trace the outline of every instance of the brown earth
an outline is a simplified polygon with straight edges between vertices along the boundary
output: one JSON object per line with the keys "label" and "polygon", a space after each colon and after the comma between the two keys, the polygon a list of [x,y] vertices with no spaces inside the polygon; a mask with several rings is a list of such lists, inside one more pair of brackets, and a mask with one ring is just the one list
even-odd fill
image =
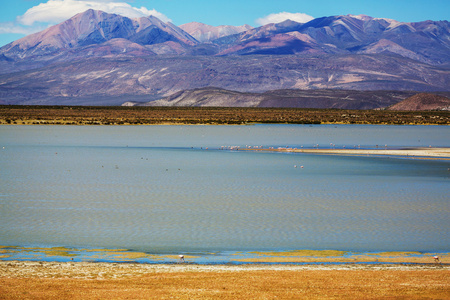
{"label": "brown earth", "polygon": [[388,108],[390,110],[399,110],[412,111],[433,110],[450,110],[450,99],[446,97],[439,95],[427,93],[419,93],[408,98]]}
{"label": "brown earth", "polygon": [[261,123],[322,124],[419,124],[450,125],[450,111],[403,112],[397,111],[317,109],[281,108],[258,108],[194,107],[117,107],[55,106],[0,106],[0,124],[45,124],[78,125],[141,125],[164,124],[238,124]]}
{"label": "brown earth", "polygon": [[446,299],[450,299],[450,272],[447,266],[423,265],[332,265],[328,266],[316,265],[297,266],[281,265],[266,266],[256,265],[230,266],[168,265],[85,263],[17,262],[0,262],[0,299],[7,299],[227,299]]}

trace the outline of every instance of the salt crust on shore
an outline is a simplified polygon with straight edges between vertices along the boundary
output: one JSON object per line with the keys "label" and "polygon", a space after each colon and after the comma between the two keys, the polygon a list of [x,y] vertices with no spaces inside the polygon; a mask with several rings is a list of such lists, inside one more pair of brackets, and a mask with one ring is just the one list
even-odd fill
{"label": "salt crust on shore", "polygon": [[434,158],[445,159],[450,158],[450,148],[418,148],[396,149],[347,149],[325,148],[302,149],[296,148],[287,148],[253,149],[255,148],[245,149],[239,149],[242,150],[264,151],[287,152],[292,152],[305,153],[318,154],[341,155],[372,155],[395,156],[399,156],[419,158]]}
{"label": "salt crust on shore", "polygon": [[433,157],[450,158],[450,148],[416,148],[412,149],[377,149],[373,150],[357,149],[319,149],[297,150],[296,152],[318,153],[331,154],[354,155],[379,155],[406,156],[429,157]]}
{"label": "salt crust on shore", "polygon": [[307,265],[206,265],[184,264],[147,264],[125,263],[103,263],[81,262],[43,262],[21,261],[0,261],[0,278],[30,278],[34,277],[55,278],[84,278],[93,279],[122,278],[130,276],[143,275],[151,273],[195,272],[238,272],[268,270],[273,271],[301,271],[306,270],[310,271],[337,270],[346,270],[350,271],[367,270],[377,271],[378,270],[400,270],[411,271],[434,270],[448,270],[450,266],[444,265],[429,264],[423,265],[403,265],[383,264],[369,265],[371,264]]}

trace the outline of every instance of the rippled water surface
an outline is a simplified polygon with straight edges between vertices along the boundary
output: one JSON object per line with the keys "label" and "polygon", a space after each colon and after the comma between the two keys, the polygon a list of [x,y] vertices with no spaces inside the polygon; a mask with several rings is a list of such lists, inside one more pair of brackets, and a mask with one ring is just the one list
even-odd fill
{"label": "rippled water surface", "polygon": [[124,248],[157,253],[175,251],[227,251],[279,249],[327,249],[373,251],[395,250],[446,251],[450,245],[450,161],[445,161],[376,157],[356,157],[229,150],[228,146],[299,147],[326,147],[330,145],[367,148],[383,147],[450,146],[450,128],[433,126],[256,125],[252,126],[6,126],[0,126],[0,245],[19,245]]}

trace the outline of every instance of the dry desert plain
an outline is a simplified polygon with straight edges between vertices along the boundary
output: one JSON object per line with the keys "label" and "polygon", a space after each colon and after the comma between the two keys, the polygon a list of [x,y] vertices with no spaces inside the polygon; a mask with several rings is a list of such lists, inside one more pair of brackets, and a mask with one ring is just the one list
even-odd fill
{"label": "dry desert plain", "polygon": [[332,265],[234,265],[150,264],[67,262],[50,262],[2,261],[0,265],[0,299],[7,299],[450,299],[450,271],[447,265],[426,264],[418,265],[358,265],[354,264]]}

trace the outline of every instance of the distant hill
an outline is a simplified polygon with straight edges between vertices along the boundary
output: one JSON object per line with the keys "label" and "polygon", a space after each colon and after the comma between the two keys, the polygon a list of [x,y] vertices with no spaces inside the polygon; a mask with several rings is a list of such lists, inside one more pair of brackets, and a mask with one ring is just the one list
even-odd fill
{"label": "distant hill", "polygon": [[396,104],[389,107],[388,109],[391,110],[417,111],[428,110],[450,110],[450,98],[439,95],[427,93],[419,93],[408,98]]}
{"label": "distant hill", "polygon": [[[292,90],[288,89],[267,91],[263,93],[249,93],[227,90],[219,88],[208,87],[196,89],[180,91],[162,99],[138,105],[149,106],[212,106],[221,107],[225,106],[238,107],[280,107],[303,108],[326,108],[349,109],[377,109],[389,106],[411,96],[415,92],[383,91],[365,91],[343,90]],[[127,106],[136,105],[136,103],[126,103]]]}
{"label": "distant hill", "polygon": [[[145,102],[161,99],[178,92],[212,86],[241,93],[261,93],[274,90],[347,90],[384,91],[388,90],[430,92],[450,91],[450,23],[446,21],[429,21],[410,23],[361,15],[348,15],[317,18],[306,23],[299,23],[289,20],[276,24],[269,24],[255,28],[248,26],[214,26],[193,22],[178,27],[171,23],[166,23],[152,16],[133,19],[96,10],[88,10],[45,30],[25,37],[0,48],[0,104],[48,104],[119,105],[125,102]],[[257,105],[304,105],[296,100],[277,102],[266,98]],[[222,100],[224,105],[252,105],[248,103],[236,102],[236,97],[227,96],[229,101]]]}

